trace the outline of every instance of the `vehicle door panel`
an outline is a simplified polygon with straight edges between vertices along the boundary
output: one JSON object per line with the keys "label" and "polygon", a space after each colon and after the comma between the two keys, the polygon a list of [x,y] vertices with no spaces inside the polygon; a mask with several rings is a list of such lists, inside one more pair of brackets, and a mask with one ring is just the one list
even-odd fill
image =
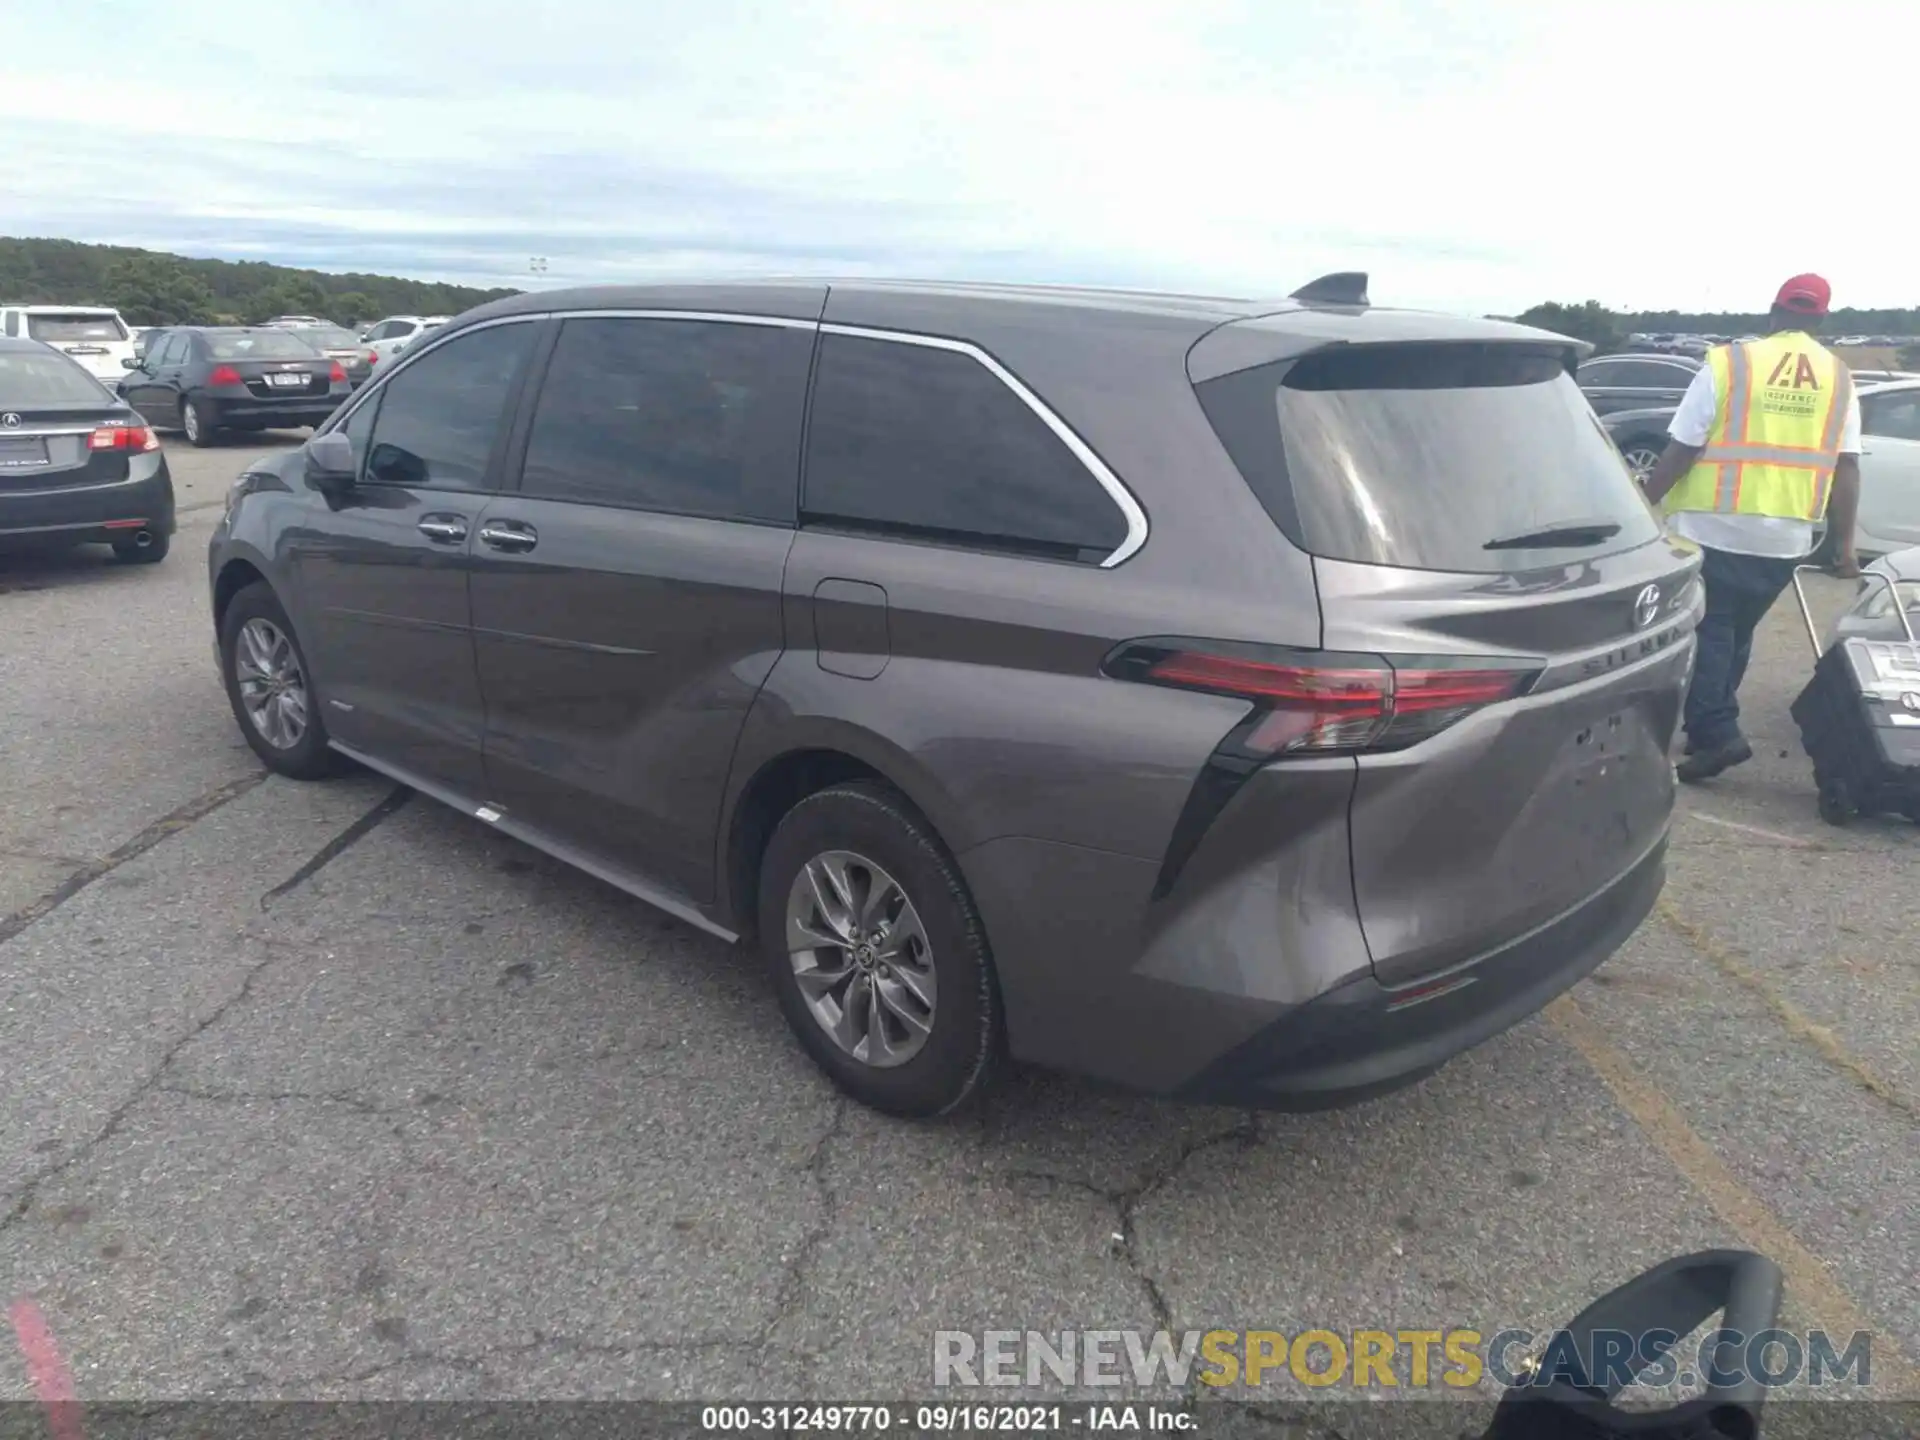
{"label": "vehicle door panel", "polygon": [[782,646],[781,578],[793,533],[785,529],[512,496],[494,500],[482,516],[482,528],[509,521],[537,533],[535,549],[515,554],[476,540],[471,596],[476,658],[486,704],[488,800],[516,819],[699,902],[711,898],[714,831],[735,739]]}
{"label": "vehicle door panel", "polygon": [[370,392],[343,422],[361,468],[358,481],[344,496],[315,496],[314,523],[288,535],[305,607],[306,643],[329,729],[337,740],[464,799],[477,800],[485,789],[482,757],[484,718],[470,627],[468,572],[473,533],[500,472],[508,423],[538,324],[529,321],[472,330]]}
{"label": "vehicle door panel", "polygon": [[1879,539],[1920,546],[1920,441],[1886,436],[1865,437],[1863,446],[1859,522],[1862,528]]}
{"label": "vehicle door panel", "polygon": [[564,320],[523,441],[520,489],[488,506],[473,557],[472,600],[477,662],[486,703],[488,800],[511,818],[626,874],[702,904],[714,895],[715,835],[735,739],[784,642],[781,587],[797,502],[799,439],[814,332],[811,322],[768,324],[607,316]]}

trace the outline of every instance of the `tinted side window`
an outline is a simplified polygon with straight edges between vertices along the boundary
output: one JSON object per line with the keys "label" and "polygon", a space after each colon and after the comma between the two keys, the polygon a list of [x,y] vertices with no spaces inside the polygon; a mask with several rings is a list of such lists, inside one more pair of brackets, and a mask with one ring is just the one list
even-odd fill
{"label": "tinted side window", "polygon": [[1693,371],[1688,367],[1658,362],[1641,362],[1629,367],[1629,378],[1622,383],[1635,387],[1685,390],[1692,380]]}
{"label": "tinted side window", "polygon": [[1619,361],[1603,360],[1590,362],[1579,367],[1577,374],[1578,384],[1584,388],[1598,388],[1618,386],[1624,383],[1622,365]]}
{"label": "tinted side window", "polygon": [[159,364],[163,366],[177,365],[185,363],[189,357],[191,341],[189,336],[177,333],[168,337],[159,358]]}
{"label": "tinted side window", "polygon": [[1920,441],[1920,391],[1909,391],[1868,398],[1862,402],[1862,432],[1867,435]]}
{"label": "tinted side window", "polygon": [[803,510],[807,519],[955,543],[1098,563],[1118,548],[1127,536],[1127,520],[1091,472],[1042,419],[992,372],[969,355],[920,345],[828,334],[822,338],[809,435]]}
{"label": "tinted side window", "polygon": [[5,315],[5,334],[9,336],[17,336],[19,331],[19,317],[17,312],[9,311]]}
{"label": "tinted side window", "polygon": [[383,388],[366,465],[366,479],[372,482],[470,491],[484,487],[489,457],[532,343],[535,326],[525,322],[489,327],[458,338],[395,374]]}
{"label": "tinted side window", "polygon": [[812,329],[688,320],[581,318],[565,320],[541,391],[524,462],[522,492],[531,496],[728,519],[795,522],[801,424],[814,337]]}

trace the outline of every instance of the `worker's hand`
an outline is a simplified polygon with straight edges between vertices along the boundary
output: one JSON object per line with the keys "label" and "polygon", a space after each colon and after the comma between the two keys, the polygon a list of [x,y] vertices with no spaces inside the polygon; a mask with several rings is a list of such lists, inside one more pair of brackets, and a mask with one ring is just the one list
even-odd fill
{"label": "worker's hand", "polygon": [[1830,573],[1837,578],[1846,579],[1860,579],[1862,573],[1858,565],[1856,556],[1851,552],[1844,552],[1837,555],[1830,569]]}

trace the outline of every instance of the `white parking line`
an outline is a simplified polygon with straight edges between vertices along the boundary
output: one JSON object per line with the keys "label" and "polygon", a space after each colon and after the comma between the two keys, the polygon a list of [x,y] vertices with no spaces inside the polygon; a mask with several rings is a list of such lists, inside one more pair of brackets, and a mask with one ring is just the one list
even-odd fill
{"label": "white parking line", "polygon": [[1688,818],[1767,839],[1798,848],[1820,848],[1816,842],[1763,827],[1710,815],[1696,809],[1688,808],[1681,812]]}

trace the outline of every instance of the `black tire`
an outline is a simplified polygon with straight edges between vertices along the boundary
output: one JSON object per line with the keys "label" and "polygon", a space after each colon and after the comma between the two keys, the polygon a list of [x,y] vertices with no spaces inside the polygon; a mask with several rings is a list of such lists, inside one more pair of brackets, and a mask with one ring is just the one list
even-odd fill
{"label": "black tire", "polygon": [[[320,705],[312,687],[311,673],[295,632],[272,588],[258,581],[235,594],[223,617],[219,634],[223,684],[241,734],[263,763],[276,774],[299,780],[319,780],[338,774],[346,767],[343,758],[330,748]],[[270,741],[250,715],[242,697],[236,663],[242,631],[253,620],[264,620],[287,640],[304,683],[307,722],[297,741],[283,747]]]}
{"label": "black tire", "polygon": [[1843,780],[1834,779],[1820,782],[1817,801],[1819,817],[1829,825],[1841,827],[1851,824],[1855,811],[1850,789]]}
{"label": "black tire", "polygon": [[[957,865],[929,823],[891,786],[865,782],[835,786],[804,799],[781,820],[769,842],[761,868],[758,905],[760,943],[784,1014],[804,1049],[844,1093],[876,1110],[908,1119],[955,1113],[986,1092],[999,1068],[1004,1046],[1001,1001],[984,926]],[[845,1051],[827,1032],[804,996],[786,945],[788,898],[809,861],[836,849],[864,857],[894,879],[919,916],[935,990],[931,1024],[921,1048],[903,1063],[882,1068]]]}
{"label": "black tire", "polygon": [[157,564],[166,558],[170,549],[170,537],[163,532],[148,532],[148,543],[143,547],[131,538],[115,540],[112,544],[113,553],[120,562],[130,564]]}
{"label": "black tire", "polygon": [[210,448],[218,442],[219,428],[207,407],[198,399],[189,399],[184,402],[182,413],[183,432],[190,444],[197,448]]}

